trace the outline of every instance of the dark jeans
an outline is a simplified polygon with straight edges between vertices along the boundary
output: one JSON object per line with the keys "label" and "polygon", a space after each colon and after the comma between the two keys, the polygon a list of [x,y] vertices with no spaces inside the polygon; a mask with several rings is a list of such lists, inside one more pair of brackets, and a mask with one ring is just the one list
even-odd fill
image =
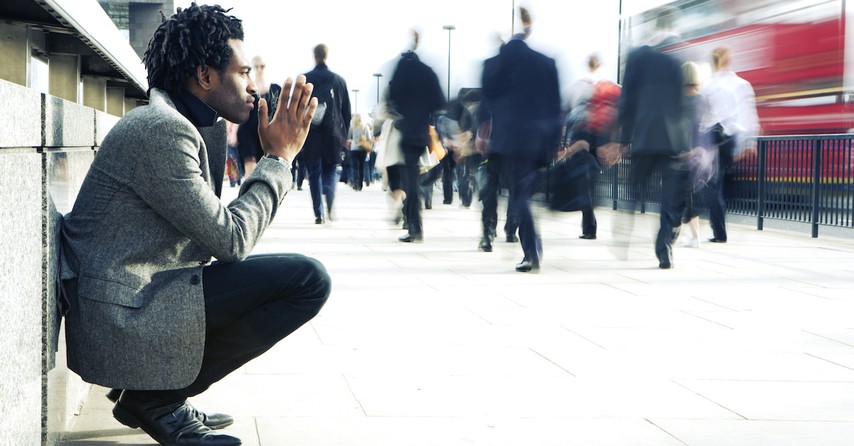
{"label": "dark jeans", "polygon": [[[481,217],[482,223],[483,237],[492,241],[496,235],[498,199],[501,182],[501,175],[505,176],[502,157],[492,156],[485,162],[480,164],[477,175],[478,195],[483,207]],[[504,230],[506,235],[515,235],[519,226],[517,222],[515,211],[512,206],[513,202],[512,197],[508,202]],[[510,196],[514,197],[514,190],[510,188]]]}
{"label": "dark jeans", "polygon": [[370,184],[370,182],[365,179],[365,170],[366,160],[368,153],[362,150],[351,150],[351,177],[353,188],[360,191],[365,183]]}
{"label": "dark jeans", "polygon": [[307,176],[307,170],[305,161],[303,161],[301,157],[297,157],[295,166],[292,170],[294,176],[295,175],[296,184],[298,189],[302,189],[303,182]]}
{"label": "dark jeans", "polygon": [[299,254],[268,254],[251,256],[240,262],[230,263],[215,262],[203,269],[203,282],[205,302],[206,334],[204,353],[201,369],[195,381],[186,388],[172,391],[155,391],[133,392],[168,401],[176,401],[202,393],[212,385],[251,360],[259,356],[314,317],[326,302],[331,290],[331,280],[324,266],[316,260]]}
{"label": "dark jeans", "polygon": [[306,166],[308,174],[309,185],[315,217],[319,218],[324,216],[323,207],[322,194],[326,196],[326,207],[327,213],[331,213],[333,206],[338,179],[337,165],[324,162],[321,158],[316,159],[303,159],[302,161]]}
{"label": "dark jeans", "polygon": [[456,164],[450,154],[449,154],[440,161],[442,178],[443,198],[443,204],[451,204],[453,200],[454,184],[454,176]]}

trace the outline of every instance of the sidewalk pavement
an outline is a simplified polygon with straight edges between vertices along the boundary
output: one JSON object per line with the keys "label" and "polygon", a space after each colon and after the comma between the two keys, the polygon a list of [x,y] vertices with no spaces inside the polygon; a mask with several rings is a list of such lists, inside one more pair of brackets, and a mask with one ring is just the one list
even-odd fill
{"label": "sidewalk pavement", "polygon": [[[403,232],[390,224],[384,195],[376,183],[359,193],[340,183],[335,221],[315,226],[308,190],[291,192],[256,252],[301,252],[323,261],[333,278],[333,292],[324,310],[312,321],[271,350],[192,400],[201,410],[234,414],[237,423],[224,431],[253,446],[458,446],[643,445],[657,446],[854,445],[854,240],[824,237],[731,225],[728,244],[704,243],[698,250],[675,245],[675,270],[658,270],[652,244],[657,215],[638,215],[627,260],[616,260],[609,249],[614,212],[598,208],[599,240],[579,240],[581,213],[555,214],[543,209],[536,211],[545,249],[541,274],[515,273],[514,266],[522,257],[520,246],[497,239],[492,253],[479,252],[479,202],[468,209],[441,204],[441,192],[435,192],[433,209],[424,211],[425,242],[406,245],[395,240]],[[152,445],[152,439],[113,420],[103,388],[94,387],[63,446]],[[236,196],[236,189],[225,189],[226,201]]]}

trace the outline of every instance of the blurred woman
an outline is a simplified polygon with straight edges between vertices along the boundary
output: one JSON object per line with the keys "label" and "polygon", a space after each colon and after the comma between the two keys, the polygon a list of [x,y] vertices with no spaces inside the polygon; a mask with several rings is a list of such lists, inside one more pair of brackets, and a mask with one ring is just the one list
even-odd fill
{"label": "blurred woman", "polygon": [[[356,113],[353,117],[349,131],[348,139],[350,144],[351,170],[352,187],[357,191],[361,191],[364,184],[366,184],[365,171],[365,162],[369,154],[373,148],[373,133],[369,125],[363,122],[360,114]],[[371,182],[367,180],[367,185]]]}

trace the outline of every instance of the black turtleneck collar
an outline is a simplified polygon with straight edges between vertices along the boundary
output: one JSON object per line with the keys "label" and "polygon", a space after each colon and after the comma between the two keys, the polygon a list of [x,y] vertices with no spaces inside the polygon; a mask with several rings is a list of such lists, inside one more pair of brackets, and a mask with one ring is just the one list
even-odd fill
{"label": "black turtleneck collar", "polygon": [[193,124],[197,127],[209,127],[214,125],[218,118],[218,113],[213,109],[192,93],[182,88],[179,95],[170,94],[170,97],[175,105],[177,110]]}

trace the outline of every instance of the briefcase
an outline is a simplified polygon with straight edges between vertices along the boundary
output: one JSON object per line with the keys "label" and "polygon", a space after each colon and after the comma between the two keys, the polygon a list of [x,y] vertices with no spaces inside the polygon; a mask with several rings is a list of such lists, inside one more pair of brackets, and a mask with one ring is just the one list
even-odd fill
{"label": "briefcase", "polygon": [[592,179],[599,169],[598,163],[592,154],[586,150],[582,150],[553,164],[549,178],[550,183],[548,201],[549,208],[555,211],[565,212],[578,211],[585,209],[592,208],[593,202]]}

